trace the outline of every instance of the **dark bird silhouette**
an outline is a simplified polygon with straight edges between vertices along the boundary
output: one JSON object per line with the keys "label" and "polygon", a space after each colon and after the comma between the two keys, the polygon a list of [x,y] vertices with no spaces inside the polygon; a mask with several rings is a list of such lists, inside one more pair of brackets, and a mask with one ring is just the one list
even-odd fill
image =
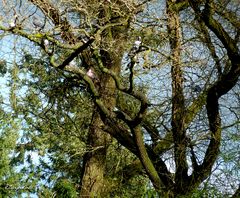
{"label": "dark bird silhouette", "polygon": [[198,93],[201,92],[202,89],[201,88],[199,85],[195,85],[193,88],[193,92],[194,92]]}

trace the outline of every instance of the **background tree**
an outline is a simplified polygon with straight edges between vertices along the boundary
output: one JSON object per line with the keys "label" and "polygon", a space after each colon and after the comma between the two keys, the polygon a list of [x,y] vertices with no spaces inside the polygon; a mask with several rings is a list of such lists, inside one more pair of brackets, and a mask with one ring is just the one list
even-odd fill
{"label": "background tree", "polygon": [[[234,1],[179,1],[169,0],[161,2],[116,0],[112,1],[65,1],[57,2],[32,0],[16,4],[7,12],[6,2],[2,1],[3,12],[10,13],[9,19],[4,14],[0,30],[25,38],[18,43],[32,41],[24,46],[19,45],[21,50],[17,57],[21,57],[12,71],[13,86],[11,90],[13,110],[26,121],[28,133],[24,134],[28,140],[26,145],[31,145],[30,149],[37,149],[41,155],[47,154],[48,158],[42,158],[42,170],[51,170],[53,177],[49,177],[49,182],[57,181],[54,189],[58,192],[58,186],[74,187],[83,196],[111,196],[110,187],[123,182],[119,174],[128,179],[144,174],[149,178],[154,188],[161,196],[172,197],[191,195],[200,186],[205,183],[208,190],[216,178],[230,176],[224,173],[218,176],[218,171],[230,164],[231,169],[237,176],[239,165],[235,153],[229,162],[226,157],[230,149],[237,150],[238,144],[228,145],[226,134],[230,134],[230,143],[236,138],[239,125],[239,76],[240,72],[239,41],[239,27],[238,4]],[[127,153],[127,163],[115,164],[112,159],[117,159],[122,162],[122,158],[115,157],[119,150]],[[224,194],[230,193],[238,187],[233,185],[238,178],[231,177],[232,189],[225,184]],[[136,185],[143,180],[139,178],[131,183]],[[122,145],[117,147],[113,137]],[[121,146],[124,146],[131,154],[125,151]],[[16,97],[17,89],[21,94]],[[112,171],[111,167],[115,167],[117,171]],[[23,15],[22,10],[28,10]],[[135,172],[126,171],[126,168]],[[70,141],[66,142],[67,137]]]}
{"label": "background tree", "polygon": [[23,192],[31,192],[31,188],[30,183],[26,182],[22,174],[18,172],[17,165],[21,163],[22,157],[20,152],[14,153],[14,151],[17,147],[17,140],[19,136],[19,127],[17,123],[11,118],[10,114],[4,111],[2,105],[1,106],[0,115],[1,119],[0,124],[0,165],[1,163],[0,170],[0,193],[1,197],[8,197],[20,195]]}

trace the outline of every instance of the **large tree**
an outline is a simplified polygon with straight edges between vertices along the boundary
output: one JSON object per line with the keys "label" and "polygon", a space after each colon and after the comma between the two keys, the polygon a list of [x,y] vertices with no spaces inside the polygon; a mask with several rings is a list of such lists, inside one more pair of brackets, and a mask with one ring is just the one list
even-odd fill
{"label": "large tree", "polygon": [[[144,1],[111,0],[91,1],[68,1],[33,0],[20,2],[10,1],[14,4],[10,9],[3,0],[1,5],[3,12],[0,28],[4,34],[16,35],[22,38],[14,45],[14,49],[18,48],[17,60],[11,71],[13,84],[11,94],[16,99],[12,103],[13,110],[26,121],[28,128],[26,148],[42,150],[41,154],[50,153],[51,165],[45,164],[45,169],[56,170],[55,174],[62,171],[60,186],[64,184],[64,178],[72,179],[77,186],[80,196],[107,196],[111,191],[109,187],[120,184],[123,180],[118,179],[110,184],[109,178],[121,174],[127,179],[137,175],[147,175],[156,191],[161,195],[167,197],[175,197],[192,194],[212,173],[213,168],[220,170],[224,165],[217,165],[221,161],[220,150],[228,152],[236,146],[227,145],[227,132],[238,139],[239,121],[239,79],[240,72],[239,33],[240,21],[237,1],[228,1],[208,0],[204,1],[188,0]],[[108,159],[120,159],[116,155],[117,149],[113,149],[116,141],[134,155],[136,159],[128,154],[129,165],[122,163],[122,171],[111,172],[111,166],[118,166]],[[238,162],[234,153],[231,163]],[[74,163],[65,163],[63,169],[60,164],[74,161]],[[15,96],[18,89],[20,92],[19,97]],[[221,140],[225,147],[221,147]],[[231,181],[235,183],[234,176]],[[232,137],[230,142],[235,142]]]}

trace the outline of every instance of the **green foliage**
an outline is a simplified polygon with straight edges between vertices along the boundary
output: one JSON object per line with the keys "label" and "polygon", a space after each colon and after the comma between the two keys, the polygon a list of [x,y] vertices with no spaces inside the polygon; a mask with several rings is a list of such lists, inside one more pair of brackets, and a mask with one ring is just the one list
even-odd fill
{"label": "green foliage", "polygon": [[149,188],[150,189],[146,189],[145,194],[140,198],[158,198],[159,197],[158,194],[155,189]]}
{"label": "green foliage", "polygon": [[21,179],[22,175],[16,171],[16,168],[12,162],[12,161],[14,157],[14,151],[16,148],[17,144],[19,128],[18,124],[13,120],[11,118],[9,114],[0,109],[0,118],[1,116],[0,125],[0,196],[3,197],[11,197],[18,194],[22,189],[21,187],[25,184],[21,183]]}
{"label": "green foliage", "polygon": [[213,187],[208,186],[210,187],[208,187],[206,184],[206,188],[202,189],[197,189],[197,190],[193,192],[193,194],[188,197],[191,198],[226,198],[229,196],[224,196],[224,194],[220,192],[219,191],[219,190]]}
{"label": "green foliage", "polygon": [[[24,138],[29,140],[32,146],[31,150],[35,150],[38,154],[40,158],[39,170],[47,170],[47,172],[43,171],[39,171],[39,177],[51,183],[57,180],[59,176],[53,177],[57,171],[61,175],[65,175],[72,178],[74,182],[78,182],[81,174],[79,164],[86,149],[85,145],[88,126],[91,119],[91,111],[92,105],[88,95],[82,90],[81,81],[77,80],[77,78],[68,73],[63,73],[59,71],[49,68],[44,56],[41,58],[34,58],[31,54],[26,54],[19,66],[21,74],[30,76],[30,78],[19,80],[20,85],[25,85],[26,88],[23,93],[21,102],[17,104],[19,109],[18,114],[23,116],[26,123],[25,128]],[[26,74],[26,67],[30,70]]]}
{"label": "green foliage", "polygon": [[131,162],[136,161],[136,157],[132,154],[126,149],[120,145],[114,140],[110,146],[109,146],[106,158],[107,158],[105,179],[106,187],[104,193],[104,197],[111,197],[118,198],[125,197],[129,198],[140,197],[144,194],[147,184],[149,180],[139,166],[141,167],[141,164],[137,163],[135,164]]}
{"label": "green foliage", "polygon": [[55,191],[55,195],[60,198],[76,198],[77,196],[76,188],[74,186],[68,179],[61,179],[60,177],[56,183],[53,189]]}
{"label": "green foliage", "polygon": [[139,109],[140,105],[139,101],[129,95],[125,94],[121,92],[118,93],[117,102],[117,106],[123,111],[127,113],[133,118],[135,116]]}

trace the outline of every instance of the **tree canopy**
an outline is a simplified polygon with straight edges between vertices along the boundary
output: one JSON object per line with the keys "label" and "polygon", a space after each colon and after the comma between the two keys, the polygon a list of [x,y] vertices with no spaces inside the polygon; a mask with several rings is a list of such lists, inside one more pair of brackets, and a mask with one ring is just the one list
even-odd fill
{"label": "tree canopy", "polygon": [[[1,140],[5,146],[1,147],[3,166],[0,170],[0,193],[10,187],[19,189],[23,193],[33,193],[41,197],[182,197],[227,196],[238,197],[240,182],[239,146],[240,86],[239,82],[240,70],[240,5],[237,0],[167,0],[163,1],[145,0],[32,0],[8,1],[2,0],[0,4],[1,8],[0,23],[1,53],[0,70],[2,82],[6,86],[2,90],[8,92],[2,95],[2,113],[11,117],[8,124],[6,117],[1,118]],[[10,170],[14,171],[21,176],[8,181]],[[16,186],[12,181],[21,182],[26,187]],[[13,132],[9,129],[11,125],[20,127]],[[2,174],[3,170],[8,176]]]}

